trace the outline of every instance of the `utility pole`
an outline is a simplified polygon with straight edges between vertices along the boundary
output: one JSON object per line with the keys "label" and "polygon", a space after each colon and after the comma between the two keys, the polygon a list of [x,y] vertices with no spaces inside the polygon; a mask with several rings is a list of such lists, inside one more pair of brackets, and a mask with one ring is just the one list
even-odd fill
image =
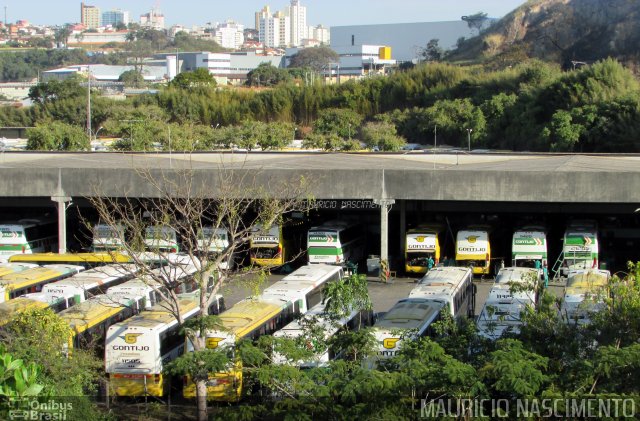
{"label": "utility pole", "polygon": [[471,151],[470,144],[470,135],[473,130],[474,129],[467,128],[466,130],[468,134],[468,151]]}

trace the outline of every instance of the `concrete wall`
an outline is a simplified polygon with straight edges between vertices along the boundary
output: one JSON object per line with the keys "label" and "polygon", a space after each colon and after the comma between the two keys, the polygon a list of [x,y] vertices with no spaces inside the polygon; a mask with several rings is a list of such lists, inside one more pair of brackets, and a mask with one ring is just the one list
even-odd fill
{"label": "concrete wall", "polygon": [[140,173],[148,171],[155,180],[175,180],[192,170],[196,186],[205,186],[201,192],[213,196],[229,189],[220,185],[238,187],[235,191],[242,191],[240,180],[261,185],[269,191],[284,191],[287,185],[295,187],[302,176],[311,181],[311,192],[317,199],[370,199],[387,198],[411,200],[552,203],[637,203],[640,208],[640,167],[636,156],[607,158],[579,156],[557,156],[529,158],[504,156],[498,161],[489,156],[471,157],[466,165],[440,165],[434,169],[431,163],[406,155],[268,154],[230,155],[222,170],[219,154],[194,155],[191,159],[176,153],[168,160],[168,154],[35,154],[3,153],[0,159],[0,197],[51,197],[60,187],[66,196],[87,197],[97,194],[115,197],[158,197],[158,193]]}

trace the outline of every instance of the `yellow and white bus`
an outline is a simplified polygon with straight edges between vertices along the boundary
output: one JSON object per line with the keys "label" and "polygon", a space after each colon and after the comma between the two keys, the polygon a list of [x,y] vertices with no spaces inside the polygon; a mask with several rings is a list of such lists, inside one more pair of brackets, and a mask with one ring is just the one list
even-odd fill
{"label": "yellow and white bus", "polygon": [[521,314],[527,306],[535,307],[537,286],[542,270],[525,267],[508,267],[500,270],[486,300],[477,322],[478,331],[479,335],[492,340],[499,339],[504,333],[519,333],[522,324]]}
{"label": "yellow and white bus", "polygon": [[0,262],[6,262],[10,256],[17,254],[26,254],[44,252],[50,252],[58,249],[58,238],[57,223],[55,220],[35,219],[22,219],[16,222],[5,223],[0,225]]}
{"label": "yellow and white bus", "polygon": [[362,311],[354,310],[342,317],[336,319],[328,316],[326,312],[327,302],[321,302],[309,310],[299,319],[293,321],[273,334],[274,338],[287,338],[297,342],[299,346],[304,346],[310,354],[308,359],[293,361],[287,359],[285,355],[274,350],[273,358],[274,364],[287,364],[302,368],[309,368],[326,366],[329,361],[340,357],[339,353],[329,346],[320,346],[314,337],[309,336],[307,326],[313,326],[313,331],[321,330],[321,335],[324,343],[341,331],[356,331],[363,327],[372,325],[372,313],[368,311]]}
{"label": "yellow and white bus", "polygon": [[128,263],[132,262],[132,257],[118,253],[97,252],[95,253],[65,253],[61,254],[55,253],[40,253],[13,255],[9,258],[9,262],[14,263],[31,263],[40,265],[57,264],[65,264],[80,265],[87,268],[115,263]]}
{"label": "yellow and white bus", "polygon": [[0,278],[7,275],[38,267],[38,264],[26,263],[2,263],[0,266]]}
{"label": "yellow and white bus", "polygon": [[601,310],[604,304],[604,296],[607,292],[607,288],[610,280],[610,272],[606,270],[594,269],[586,269],[581,270],[573,270],[569,271],[563,301],[561,307],[561,313],[568,323],[583,324],[588,324],[590,321],[590,315]]}
{"label": "yellow and white bus", "polygon": [[[105,350],[105,367],[109,380],[110,391],[117,396],[152,396],[159,397],[164,396],[170,383],[163,373],[164,365],[181,355],[184,350],[184,336],[180,334],[181,327],[174,314],[168,310],[166,304],[157,304],[149,309],[125,321],[110,326],[107,332]],[[180,294],[178,303],[181,319],[185,321],[199,314],[200,306],[199,293]],[[224,299],[218,294],[209,309],[209,314],[219,314],[224,308]]]}
{"label": "yellow and white bus", "polygon": [[470,268],[462,267],[435,267],[420,280],[418,285],[410,292],[409,297],[399,301],[374,324],[374,334],[378,344],[378,351],[377,360],[383,360],[397,355],[400,350],[403,340],[411,340],[421,336],[432,335],[431,327],[433,323],[439,319],[441,311],[446,309],[452,317],[463,318],[473,316],[475,304],[475,287],[473,283],[473,275]]}
{"label": "yellow and white bus", "polygon": [[312,228],[308,232],[307,250],[308,254],[308,262],[311,264],[321,263],[326,264],[345,265],[349,262],[356,263],[362,260],[365,255],[365,228],[360,224],[339,220],[334,220]]}
{"label": "yellow and white bus", "polygon": [[[225,349],[232,357],[232,363],[226,372],[212,373],[207,383],[208,399],[223,401],[236,401],[240,399],[242,388],[242,362],[235,354],[235,344],[243,339],[254,340],[263,335],[271,334],[290,323],[295,316],[303,314],[322,301],[322,293],[325,283],[343,278],[343,271],[341,267],[328,265],[308,265],[300,268],[264,290],[262,294],[256,298],[243,300],[220,314],[219,318],[225,329],[206,332],[206,346],[210,349]],[[196,398],[196,385],[187,377],[183,393],[186,398]],[[193,351],[193,344],[187,341],[186,353]]]}
{"label": "yellow and white bus", "polygon": [[0,277],[0,302],[7,301],[28,293],[40,292],[43,286],[49,283],[69,277],[82,271],[85,267],[72,265],[59,265],[50,265],[28,269]]}
{"label": "yellow and white bus", "polygon": [[489,234],[488,230],[476,229],[478,230],[466,230],[458,231],[456,242],[456,264],[459,266],[465,266],[472,267],[475,275],[485,276],[491,274],[491,249],[489,239]]}
{"label": "yellow and white bus", "polygon": [[41,309],[50,308],[57,312],[58,312],[63,310],[74,304],[67,300],[61,299],[49,301],[50,297],[39,293],[35,293],[29,298],[24,296],[0,303],[0,328],[11,322],[12,319],[17,315],[25,311],[33,309]]}
{"label": "yellow and white bus", "polygon": [[279,267],[292,262],[296,261],[300,258],[304,257],[304,251],[307,233],[309,225],[308,220],[291,218],[286,218],[282,223],[273,225],[268,229],[260,225],[253,227],[250,242],[250,259],[252,265],[264,267]]}
{"label": "yellow and white bus", "polygon": [[405,272],[409,274],[414,273],[423,274],[427,272],[428,268],[428,261],[431,257],[434,262],[434,266],[439,263],[440,257],[440,245],[438,236],[439,232],[435,227],[426,226],[422,226],[408,230],[406,234],[405,251]]}
{"label": "yellow and white bus", "polygon": [[[94,268],[84,271],[65,279],[44,285],[40,294],[47,297],[47,301],[56,301],[63,298],[78,303],[82,302],[92,297],[106,293],[108,288],[121,284],[133,278],[136,271],[135,266],[130,264],[120,265],[116,265],[112,264]],[[33,298],[30,294],[26,294],[26,298]]]}
{"label": "yellow and white bus", "polygon": [[73,348],[88,349],[95,349],[98,355],[102,354],[104,343],[104,337],[109,326],[122,321],[138,313],[145,308],[145,298],[140,296],[131,298],[106,294],[90,298],[83,302],[73,306],[59,313],[61,318],[71,327],[72,331],[64,350],[67,355],[71,355]]}

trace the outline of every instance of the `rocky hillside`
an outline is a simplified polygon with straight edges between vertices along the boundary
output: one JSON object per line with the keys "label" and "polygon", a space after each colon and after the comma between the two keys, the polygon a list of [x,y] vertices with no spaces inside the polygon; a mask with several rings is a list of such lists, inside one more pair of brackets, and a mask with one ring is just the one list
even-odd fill
{"label": "rocky hillside", "polygon": [[567,67],[576,62],[592,62],[603,58],[612,57],[627,63],[640,63],[640,0],[530,0],[517,9],[513,11],[477,37],[466,41],[449,57],[453,60],[484,60],[507,59],[518,60],[526,56],[560,63]]}

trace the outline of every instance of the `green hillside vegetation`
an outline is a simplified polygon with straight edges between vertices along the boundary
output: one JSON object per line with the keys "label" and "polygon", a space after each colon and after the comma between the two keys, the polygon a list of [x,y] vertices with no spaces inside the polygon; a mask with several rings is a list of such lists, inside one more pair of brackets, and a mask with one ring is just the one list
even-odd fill
{"label": "green hillside vegetation", "polygon": [[[92,100],[92,128],[102,127],[101,135],[123,139],[118,148],[141,150],[158,143],[168,150],[171,125],[171,149],[210,150],[235,146],[254,149],[262,136],[271,140],[259,142],[267,149],[282,149],[295,137],[312,139],[308,144],[331,150],[348,150],[360,148],[354,141],[367,141],[369,145],[379,144],[385,149],[396,150],[405,142],[432,145],[434,129],[437,125],[438,144],[467,148],[467,128],[472,129],[471,148],[507,149],[517,151],[633,152],[640,150],[637,134],[640,130],[640,84],[631,71],[611,58],[573,70],[563,71],[559,66],[532,59],[504,70],[492,70],[479,65],[463,67],[445,63],[429,63],[385,77],[376,77],[334,85],[315,84],[303,87],[299,80],[283,82],[271,88],[257,90],[207,85],[192,87],[173,84],[161,89],[158,95],[145,95],[122,101],[111,100],[94,93]],[[68,83],[51,82],[32,89],[31,97],[36,105],[20,109],[8,108],[0,109],[0,123],[4,126],[34,126],[53,120],[82,128],[86,123],[86,90]],[[386,133],[401,138],[390,141],[372,140],[371,127],[385,127]],[[290,131],[282,139],[267,135],[275,123],[290,125]],[[329,110],[345,110],[334,115],[331,125],[315,124]],[[371,122],[388,123],[384,126],[371,126]],[[317,140],[319,135],[335,138]]]}
{"label": "green hillside vegetation", "polygon": [[497,65],[516,64],[527,58],[536,58],[560,64],[566,68],[573,67],[575,63],[591,63],[610,57],[615,58],[621,62],[636,67],[640,59],[637,46],[640,39],[640,3],[632,0],[529,0],[477,36],[459,43],[458,48],[447,56],[449,60],[471,62],[491,62]]}

